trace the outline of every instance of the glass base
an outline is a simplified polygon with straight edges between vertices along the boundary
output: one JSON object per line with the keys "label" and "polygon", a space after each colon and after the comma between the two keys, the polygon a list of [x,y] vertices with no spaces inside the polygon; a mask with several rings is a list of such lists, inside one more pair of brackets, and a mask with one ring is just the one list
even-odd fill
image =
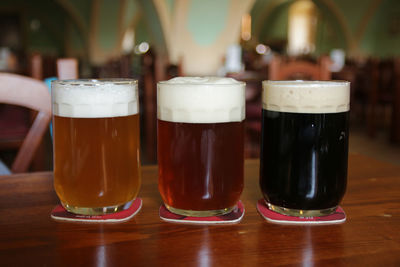
{"label": "glass base", "polygon": [[201,211],[191,210],[186,210],[174,208],[166,204],[164,204],[167,209],[171,212],[179,215],[195,217],[203,217],[218,216],[226,214],[231,212],[234,208],[235,207],[225,208],[226,209],[212,210]]}
{"label": "glass base", "polygon": [[331,214],[335,212],[338,206],[331,208],[319,210],[303,210],[286,208],[277,206],[266,202],[266,204],[270,210],[271,210],[278,213],[289,216],[304,217],[318,217],[325,216]]}
{"label": "glass base", "polygon": [[102,215],[114,213],[127,209],[131,206],[126,204],[132,203],[133,200],[121,205],[120,205],[104,207],[95,207],[91,208],[87,207],[77,207],[62,203],[61,203],[64,208],[69,212],[76,214],[85,215]]}

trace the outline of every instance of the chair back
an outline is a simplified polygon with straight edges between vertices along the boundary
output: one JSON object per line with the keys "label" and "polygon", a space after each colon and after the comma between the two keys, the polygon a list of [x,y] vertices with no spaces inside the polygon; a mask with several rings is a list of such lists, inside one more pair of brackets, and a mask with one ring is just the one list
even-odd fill
{"label": "chair back", "polygon": [[76,58],[59,58],[61,59],[57,59],[57,75],[59,80],[74,79],[78,79],[78,62]]}
{"label": "chair back", "polygon": [[400,143],[400,58],[395,58],[397,59],[394,59],[395,84],[393,97],[392,112],[391,133],[391,141],[395,143]]}
{"label": "chair back", "polygon": [[38,80],[42,80],[43,78],[43,59],[41,55],[42,54],[35,53],[33,54],[32,54],[29,60],[29,67],[30,71],[29,76],[33,78]]}
{"label": "chair back", "polygon": [[40,143],[49,124],[51,117],[51,98],[45,83],[31,78],[19,75],[6,73],[0,73],[0,103],[22,106],[34,110],[38,112],[35,119],[22,144],[12,165],[11,171],[14,173],[26,172]]}
{"label": "chair back", "polygon": [[290,80],[294,79],[323,80],[330,80],[331,78],[330,66],[331,62],[330,58],[326,56],[321,57],[318,63],[314,63],[302,60],[300,60],[285,62],[282,58],[275,56],[271,61],[269,68],[269,73],[268,80]]}

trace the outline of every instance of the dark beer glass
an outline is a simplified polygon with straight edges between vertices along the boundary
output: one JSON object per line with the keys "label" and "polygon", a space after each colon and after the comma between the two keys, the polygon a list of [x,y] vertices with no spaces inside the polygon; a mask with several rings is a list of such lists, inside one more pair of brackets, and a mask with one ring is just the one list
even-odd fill
{"label": "dark beer glass", "polygon": [[180,77],[158,83],[157,99],[158,107],[158,153],[159,175],[159,190],[166,207],[172,212],[181,215],[202,217],[225,214],[231,211],[239,200],[243,187],[244,165],[244,124],[245,112],[244,83],[238,82],[230,78],[211,78]]}
{"label": "dark beer glass", "polygon": [[286,215],[307,217],[312,216],[320,216],[333,213],[336,209],[344,195],[346,189],[347,179],[349,119],[349,101],[350,83],[345,81],[263,81],[262,133],[260,161],[260,184],[262,192],[267,204],[270,209]]}

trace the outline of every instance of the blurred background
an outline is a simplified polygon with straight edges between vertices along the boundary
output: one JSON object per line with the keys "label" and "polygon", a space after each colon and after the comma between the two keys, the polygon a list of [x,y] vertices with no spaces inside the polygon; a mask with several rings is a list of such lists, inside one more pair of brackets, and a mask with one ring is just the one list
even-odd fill
{"label": "blurred background", "polygon": [[[246,82],[246,158],[255,158],[259,157],[259,143],[261,127],[261,81],[268,79],[314,79],[323,80],[336,79],[351,81],[351,126],[350,151],[365,154],[400,165],[400,1],[396,0],[151,0],[1,0],[0,5],[0,72],[13,73],[44,81],[50,78],[104,78],[121,77],[138,79],[140,94],[142,159],[143,164],[156,164],[156,82],[178,76],[208,75],[233,77]],[[0,103],[0,157],[7,166],[11,165],[24,137],[32,124],[34,114],[29,110]],[[50,133],[46,133],[29,168],[33,170],[52,170],[52,150]]]}

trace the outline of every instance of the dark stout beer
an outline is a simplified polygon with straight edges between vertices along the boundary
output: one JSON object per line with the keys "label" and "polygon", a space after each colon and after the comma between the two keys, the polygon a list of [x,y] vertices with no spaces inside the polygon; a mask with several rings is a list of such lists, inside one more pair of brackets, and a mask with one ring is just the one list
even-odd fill
{"label": "dark stout beer", "polygon": [[260,186],[265,199],[271,208],[285,214],[292,215],[306,215],[315,216],[331,212],[338,206],[346,190],[347,173],[349,120],[348,97],[348,83],[342,82],[270,82],[264,83],[264,103],[262,127],[262,136],[260,160]]}
{"label": "dark stout beer", "polygon": [[243,187],[244,163],[244,84],[228,78],[177,78],[158,84],[158,152],[159,174],[159,191],[167,208],[171,211],[182,215],[203,216],[217,215],[229,212],[239,200]]}
{"label": "dark stout beer", "polygon": [[321,210],[337,206],[345,193],[347,172],[348,122],[348,112],[323,114],[306,114],[278,112],[263,110],[263,126],[261,150],[261,176],[260,185],[265,198],[269,203],[282,207],[301,210]]}

